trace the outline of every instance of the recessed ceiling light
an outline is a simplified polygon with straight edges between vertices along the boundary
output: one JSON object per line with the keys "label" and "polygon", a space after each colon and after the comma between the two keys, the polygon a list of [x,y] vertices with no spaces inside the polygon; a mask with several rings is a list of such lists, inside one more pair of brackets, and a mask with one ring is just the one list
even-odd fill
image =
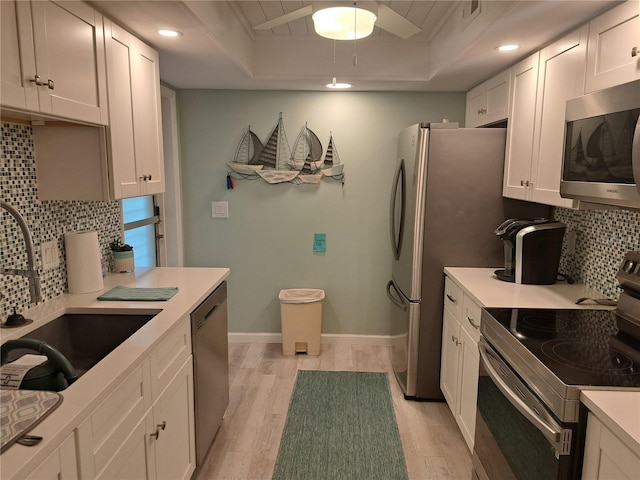
{"label": "recessed ceiling light", "polygon": [[343,82],[337,82],[335,77],[334,77],[332,82],[325,85],[327,88],[332,89],[347,89],[352,87],[352,84]]}
{"label": "recessed ceiling light", "polygon": [[183,33],[175,30],[167,29],[159,29],[157,32],[159,35],[169,37],[176,37],[183,36]]}
{"label": "recessed ceiling light", "polygon": [[506,45],[502,45],[495,47],[498,50],[503,52],[517,50],[520,46],[516,44],[504,44]]}

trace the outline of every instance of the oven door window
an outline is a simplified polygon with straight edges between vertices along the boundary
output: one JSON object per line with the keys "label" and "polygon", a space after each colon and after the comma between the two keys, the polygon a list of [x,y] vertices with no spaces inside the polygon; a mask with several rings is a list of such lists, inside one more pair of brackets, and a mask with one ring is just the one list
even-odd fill
{"label": "oven door window", "polygon": [[[575,455],[559,454],[557,448],[503,393],[489,373],[491,365],[487,368],[486,357],[481,357],[478,389],[476,427],[474,447],[474,455],[481,465],[483,472],[477,472],[480,478],[499,479],[537,480],[542,479],[562,479],[573,478]],[[508,371],[506,382],[516,377],[513,371]],[[561,429],[566,433],[568,425],[564,424]],[[505,378],[499,378],[497,382],[503,382]],[[532,395],[530,391],[522,394]]]}

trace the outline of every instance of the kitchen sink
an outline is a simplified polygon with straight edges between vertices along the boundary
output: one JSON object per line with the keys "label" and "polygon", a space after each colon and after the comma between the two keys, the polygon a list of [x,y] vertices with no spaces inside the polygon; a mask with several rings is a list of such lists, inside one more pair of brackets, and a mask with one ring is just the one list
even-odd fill
{"label": "kitchen sink", "polygon": [[[132,335],[156,315],[159,311],[152,313],[136,314],[68,313],[54,319],[20,338],[42,340],[59,351],[68,359],[79,377],[85,373]],[[25,349],[15,349],[10,352],[8,356],[9,362],[26,354],[35,352]]]}

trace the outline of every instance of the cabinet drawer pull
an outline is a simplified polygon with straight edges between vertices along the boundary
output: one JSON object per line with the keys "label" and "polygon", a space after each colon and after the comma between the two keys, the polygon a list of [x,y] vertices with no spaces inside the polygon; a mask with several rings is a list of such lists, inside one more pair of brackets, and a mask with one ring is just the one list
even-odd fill
{"label": "cabinet drawer pull", "polygon": [[632,48],[631,52],[631,56],[634,57],[638,56],[639,52],[639,47],[636,46]]}
{"label": "cabinet drawer pull", "polygon": [[446,296],[452,303],[457,304],[457,300],[449,294],[447,292]]}
{"label": "cabinet drawer pull", "polygon": [[160,430],[165,430],[166,426],[166,421],[164,421],[160,424],[157,424],[156,429],[156,430],[154,433],[150,434],[151,437],[155,437],[156,441],[158,438],[159,440]]}
{"label": "cabinet drawer pull", "polygon": [[474,319],[471,317],[467,315],[466,317],[469,323],[476,329],[480,329],[480,325],[476,323]]}

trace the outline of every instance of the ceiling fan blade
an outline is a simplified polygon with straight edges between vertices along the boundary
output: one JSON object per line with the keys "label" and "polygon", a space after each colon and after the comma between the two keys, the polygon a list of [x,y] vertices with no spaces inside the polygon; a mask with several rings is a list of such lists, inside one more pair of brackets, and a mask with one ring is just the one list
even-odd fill
{"label": "ceiling fan blade", "polygon": [[313,13],[313,9],[312,4],[304,7],[281,16],[258,25],[253,27],[254,30],[260,30],[273,28],[304,17]]}
{"label": "ceiling fan blade", "polygon": [[389,7],[383,4],[379,4],[378,8],[376,26],[404,39],[406,39],[420,32],[422,30],[411,22],[400,15]]}

